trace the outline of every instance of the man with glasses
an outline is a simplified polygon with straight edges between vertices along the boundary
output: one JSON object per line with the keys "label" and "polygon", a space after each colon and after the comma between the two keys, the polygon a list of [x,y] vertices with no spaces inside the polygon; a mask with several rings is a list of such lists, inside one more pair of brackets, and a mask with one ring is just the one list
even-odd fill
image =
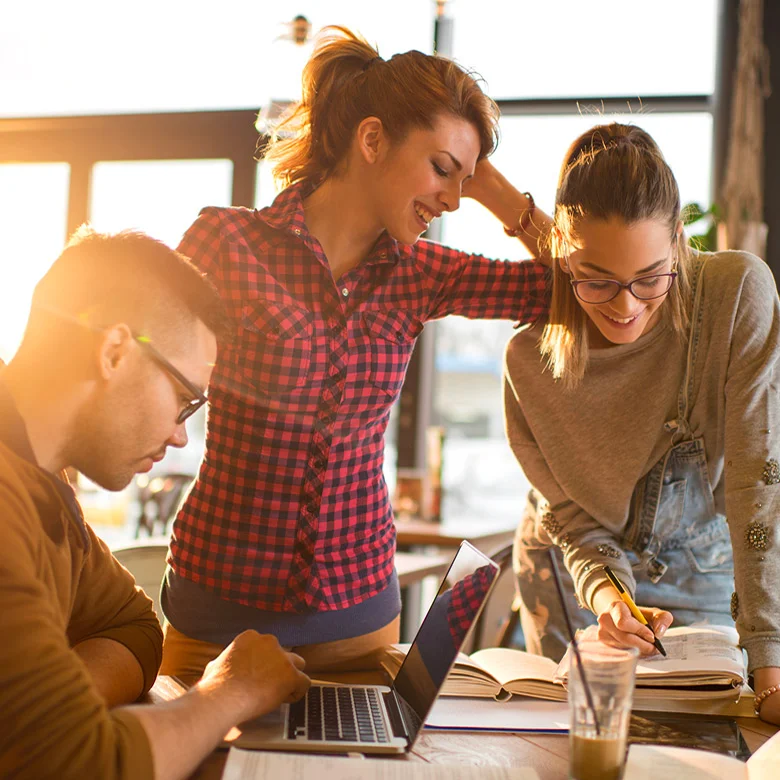
{"label": "man with glasses", "polygon": [[0,775],[24,778],[170,778],[187,776],[233,725],[300,697],[309,686],[301,658],[283,651],[274,638],[249,631],[242,634],[210,665],[202,681],[178,701],[159,706],[129,705],[151,689],[161,660],[162,635],[152,604],[86,523],[63,469],[73,467],[106,489],[121,490],[138,472],[149,471],[169,448],[187,444],[185,421],[206,402],[205,391],[216,356],[218,339],[227,335],[226,317],[216,289],[182,256],[144,234],[128,232],[109,237],[82,228],[37,286],[23,343],[7,367],[0,366],[0,521],[3,525],[3,543],[0,547],[0,707]]}

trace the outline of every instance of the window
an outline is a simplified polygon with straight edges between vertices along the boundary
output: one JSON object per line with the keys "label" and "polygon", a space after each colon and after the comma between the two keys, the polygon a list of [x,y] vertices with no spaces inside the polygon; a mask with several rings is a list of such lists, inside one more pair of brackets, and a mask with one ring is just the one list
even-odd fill
{"label": "window", "polygon": [[224,206],[231,204],[232,163],[227,160],[152,160],[137,161],[103,162],[94,165],[92,176],[90,220],[96,229],[103,231],[116,231],[127,228],[140,229],[174,247],[202,208],[207,205]]}
{"label": "window", "polygon": [[[714,85],[716,2],[676,5],[666,2],[654,4],[652,14],[642,4],[622,4],[620,29],[642,29],[642,36],[613,34],[605,14],[585,13],[578,2],[504,4],[497,0],[475,3],[465,0],[452,7],[455,13],[454,55],[462,62],[477,63],[493,97],[510,99],[500,124],[501,142],[492,162],[518,187],[532,192],[538,205],[548,213],[552,210],[559,168],[568,145],[582,132],[598,122],[618,120],[636,123],[654,136],[678,179],[682,202],[710,203],[713,119],[705,99],[699,101],[701,111],[681,113],[646,111],[626,115],[602,114],[599,107],[578,106],[575,100],[560,101],[554,114],[542,114],[538,105],[531,110],[518,98],[628,95],[711,94]],[[503,350],[513,332],[511,322],[473,322],[452,316],[436,325],[436,344],[433,421],[447,429],[443,457],[443,515],[449,518],[520,517],[528,485],[504,438],[501,395]],[[521,242],[507,237],[493,216],[477,203],[465,199],[458,213],[443,217],[442,240],[447,245],[493,257],[517,259],[529,256]],[[675,56],[658,57],[689,45],[690,30],[697,29],[698,69],[679,70]],[[489,38],[484,35],[484,19],[500,19]],[[505,55],[509,49],[522,53],[513,66],[507,68]],[[576,25],[555,25],[552,15],[577,19]],[[540,29],[555,30],[554,37],[538,35]],[[554,55],[550,57],[550,40],[554,40]]]}
{"label": "window", "polygon": [[16,351],[24,330],[34,286],[62,250],[66,234],[66,221],[70,167],[65,163],[47,164],[0,164],[0,277],[3,281],[0,285],[0,359],[8,361]]}
{"label": "window", "polygon": [[430,52],[435,6],[433,0],[395,0],[391,11],[379,13],[376,6],[363,0],[329,0],[325,3],[308,0],[278,0],[274,3],[234,0],[219,7],[205,0],[138,0],[130,5],[107,3],[103,0],[72,0],[67,3],[47,4],[45,13],[34,3],[4,3],[0,40],[0,116],[52,116],[262,107],[270,98],[297,98],[299,86],[295,71],[300,72],[304,59],[288,39],[290,22],[298,13],[308,16],[314,31],[332,23],[353,27],[378,46],[383,57],[412,48]]}
{"label": "window", "polygon": [[[35,136],[30,158],[41,163],[0,166],[0,219],[7,228],[0,233],[1,270],[15,269],[14,284],[0,286],[0,357],[9,358],[18,343],[32,286],[61,249],[68,223],[89,215],[97,228],[112,230],[136,226],[173,245],[204,205],[251,204],[251,181],[256,183],[254,206],[268,205],[276,194],[267,165],[251,161],[251,115],[272,101],[295,99],[300,68],[309,49],[292,45],[287,22],[300,12],[309,18],[315,31],[327,24],[343,24],[364,33],[385,58],[406,49],[433,50],[435,0],[398,0],[389,13],[361,0],[281,0],[269,7],[245,0],[235,0],[218,13],[204,0],[139,1],[121,9],[97,0],[74,0],[41,13],[32,4],[9,5],[0,30],[0,70],[9,76],[0,82],[0,118],[219,110],[187,116],[185,132],[137,137],[133,154],[116,149],[132,131],[121,116],[99,124],[86,153],[78,131],[59,132],[56,118],[48,137],[71,150],[69,155],[46,158],[52,145]],[[449,0],[445,11],[451,19],[453,57],[484,76],[489,93],[501,103],[502,142],[493,160],[516,185],[533,192],[540,207],[550,209],[561,159],[570,140],[602,117],[576,104],[578,95],[597,100],[619,96],[650,98],[648,110],[627,117],[653,133],[678,177],[684,201],[709,203],[713,121],[708,97],[714,90],[719,0],[620,4],[619,12],[598,12],[576,0],[531,3],[527,0]],[[445,424],[444,517],[518,516],[526,484],[504,440],[500,395],[502,354],[512,324],[448,319],[436,325],[434,424]],[[519,259],[527,255],[519,241],[507,238],[492,216],[467,199],[459,212],[442,220],[442,240],[449,245],[495,257]],[[250,119],[232,117],[250,135],[227,149],[208,147],[209,132],[230,113],[221,109],[246,109]],[[388,429],[386,472],[392,489],[395,469],[395,411]],[[685,113],[653,101],[653,97],[692,95]],[[189,160],[164,160],[180,137],[187,140]],[[188,451],[172,454],[163,465],[170,470],[187,470]],[[69,178],[80,185],[91,179],[90,204],[84,187],[73,187],[85,203],[68,203]],[[203,423],[196,418],[191,424],[195,453]],[[46,203],[32,214],[31,203]],[[116,161],[120,156],[148,158]],[[112,143],[101,144],[100,131]]]}
{"label": "window", "polygon": [[557,0],[540,3],[527,0],[458,0],[450,4],[454,23],[453,49],[455,58],[483,76],[494,99],[636,96],[687,94],[712,94],[714,85],[717,15],[718,0],[655,0],[652,4],[633,2],[586,4],[579,0]]}

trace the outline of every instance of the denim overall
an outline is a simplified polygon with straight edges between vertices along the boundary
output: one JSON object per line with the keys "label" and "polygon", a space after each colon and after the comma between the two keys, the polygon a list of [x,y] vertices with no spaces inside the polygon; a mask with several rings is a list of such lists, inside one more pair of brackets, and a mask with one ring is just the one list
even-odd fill
{"label": "denim overall", "polygon": [[[709,477],[703,438],[695,438],[689,424],[695,362],[700,340],[702,314],[700,277],[704,259],[698,258],[694,267],[695,291],[685,376],[679,393],[677,418],[663,426],[671,435],[671,447],[638,484],[633,493],[629,518],[622,536],[617,541],[631,563],[637,584],[635,601],[640,605],[666,609],[674,615],[674,624],[683,625],[698,622],[734,625],[730,613],[730,596],[733,589],[733,563],[730,539],[725,516],[717,512]],[[540,526],[534,495],[516,537],[514,563],[521,602],[521,617],[528,651],[559,660],[569,642],[565,621],[554,583],[549,574],[548,546],[540,544],[535,529]],[[561,549],[554,547],[575,630],[595,622],[594,614],[577,603],[572,580],[564,567]]]}

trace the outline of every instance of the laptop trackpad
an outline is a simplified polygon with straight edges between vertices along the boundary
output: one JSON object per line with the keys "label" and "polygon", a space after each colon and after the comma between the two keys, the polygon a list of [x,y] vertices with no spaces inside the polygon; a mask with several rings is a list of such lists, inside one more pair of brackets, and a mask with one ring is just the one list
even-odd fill
{"label": "laptop trackpad", "polygon": [[283,739],[286,716],[289,706],[284,705],[278,709],[259,717],[241,724],[231,729],[224,739],[224,742],[238,746],[250,748],[256,744],[265,744]]}

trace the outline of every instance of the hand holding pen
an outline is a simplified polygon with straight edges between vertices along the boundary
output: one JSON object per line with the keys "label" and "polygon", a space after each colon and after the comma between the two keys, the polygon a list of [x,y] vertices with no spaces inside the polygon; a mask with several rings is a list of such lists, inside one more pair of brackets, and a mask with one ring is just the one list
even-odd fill
{"label": "hand holding pen", "polygon": [[[611,569],[606,565],[603,570],[612,587],[603,587],[596,592],[593,604],[598,615],[599,629],[598,635],[601,640],[612,645],[624,647],[636,647],[642,655],[647,656],[659,652],[666,655],[659,638],[674,620],[670,612],[653,608],[638,608],[628,592]],[[616,591],[618,599],[613,598]]]}

